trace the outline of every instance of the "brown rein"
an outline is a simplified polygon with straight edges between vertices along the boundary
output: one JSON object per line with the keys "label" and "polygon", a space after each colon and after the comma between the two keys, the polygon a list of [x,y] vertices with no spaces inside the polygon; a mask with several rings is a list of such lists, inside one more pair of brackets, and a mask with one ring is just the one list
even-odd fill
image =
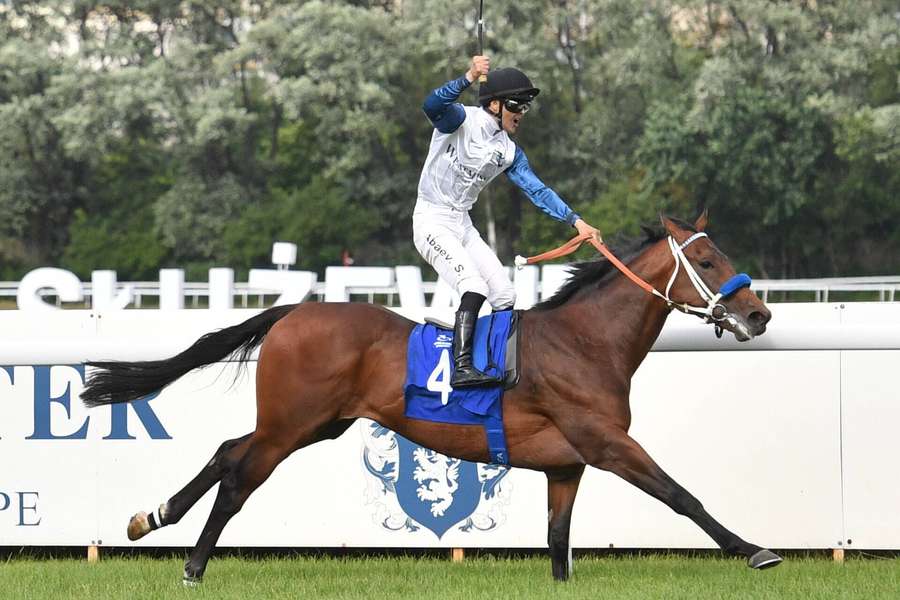
{"label": "brown rein", "polygon": [[652,286],[635,274],[610,251],[604,243],[591,234],[583,234],[575,237],[559,247],[531,257],[527,257],[523,264],[528,265],[569,255],[579,249],[584,242],[589,241],[611,263],[633,282],[650,294],[659,294]]}

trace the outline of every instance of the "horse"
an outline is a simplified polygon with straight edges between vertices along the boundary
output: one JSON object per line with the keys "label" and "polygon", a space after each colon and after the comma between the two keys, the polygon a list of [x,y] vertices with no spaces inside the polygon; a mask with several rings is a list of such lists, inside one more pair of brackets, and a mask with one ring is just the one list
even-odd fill
{"label": "horse", "polygon": [[[667,475],[628,433],[631,420],[629,397],[631,381],[673,309],[694,313],[743,342],[764,333],[771,313],[707,235],[705,211],[693,224],[661,215],[662,227],[633,242],[618,269],[609,260],[597,259],[575,265],[567,282],[553,297],[520,314],[520,382],[505,393],[503,411],[510,466],[544,472],[548,480],[548,542],[553,578],[564,581],[570,577],[569,529],[574,500],[586,465],[609,471],[669,506],[676,513],[689,517],[728,554],[744,556],[750,568],[765,569],[783,561],[777,554],[741,539],[714,519],[696,498]],[[220,534],[247,499],[291,453],[322,440],[338,438],[357,418],[368,418],[429,449],[467,461],[489,462],[489,450],[482,426],[435,423],[405,417],[403,392],[408,338],[415,323],[385,308],[366,303],[306,303],[272,307],[240,324],[206,334],[181,353],[166,360],[135,362],[94,362],[81,397],[88,407],[136,400],[157,391],[193,369],[232,357],[243,364],[259,348],[256,378],[257,421],[255,431],[223,442],[196,477],[155,511],[136,513],[128,524],[128,538],[135,541],[158,528],[176,524],[213,485],[220,483],[211,513],[184,567],[184,584],[199,584]]]}

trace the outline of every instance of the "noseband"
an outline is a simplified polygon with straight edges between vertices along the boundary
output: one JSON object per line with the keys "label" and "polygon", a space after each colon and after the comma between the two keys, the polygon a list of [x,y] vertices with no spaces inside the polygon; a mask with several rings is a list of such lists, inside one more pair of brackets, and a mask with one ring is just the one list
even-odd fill
{"label": "noseband", "polygon": [[[727,322],[737,326],[737,321],[734,317],[720,301],[732,295],[740,289],[751,285],[751,278],[745,273],[736,274],[727,280],[714,295],[685,256],[684,249],[697,239],[709,236],[704,232],[696,232],[680,245],[669,235],[667,239],[675,264],[664,294],[636,275],[610,252],[606,245],[590,234],[578,236],[556,249],[528,258],[517,256],[515,262],[517,268],[570,254],[579,248],[587,240],[615,266],[633,282],[646,291],[664,300],[669,308],[674,308],[686,314],[694,314],[704,319],[706,323],[715,323],[717,337],[721,335],[721,322]],[[703,301],[707,303],[705,307],[694,306],[687,303],[679,303],[671,299],[670,292],[681,267],[683,268],[689,280]]]}
{"label": "noseband", "polygon": [[[705,283],[688,260],[684,253],[684,249],[693,242],[702,237],[708,237],[705,232],[699,232],[692,235],[679,246],[672,237],[668,235],[668,243],[675,262],[675,267],[668,282],[664,296],[658,294],[666,301],[668,306],[677,308],[683,312],[694,314],[703,318],[705,322],[718,322],[735,319],[719,301],[730,296],[742,288],[750,286],[752,281],[748,274],[742,273],[737,274],[728,279],[721,287],[718,293],[714,294]],[[669,293],[679,271],[682,267],[701,299],[707,302],[706,307],[697,307],[684,303],[678,304],[671,299]]]}

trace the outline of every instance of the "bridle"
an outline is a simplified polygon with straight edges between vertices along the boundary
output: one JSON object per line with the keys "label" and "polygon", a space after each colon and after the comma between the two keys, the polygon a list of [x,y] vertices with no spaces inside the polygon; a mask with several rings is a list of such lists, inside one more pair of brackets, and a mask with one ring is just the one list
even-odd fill
{"label": "bridle", "polygon": [[[667,240],[675,262],[675,267],[666,287],[664,299],[668,306],[677,308],[687,314],[694,314],[704,319],[706,323],[714,322],[717,337],[721,337],[722,333],[721,323],[725,321],[735,326],[739,324],[730,312],[719,301],[730,296],[743,287],[750,287],[752,280],[746,273],[736,274],[723,283],[718,292],[714,294],[704,282],[684,253],[684,249],[698,238],[709,236],[704,232],[696,232],[679,245],[672,236],[668,236]],[[683,268],[694,288],[707,305],[703,307],[692,306],[686,303],[678,304],[671,300],[670,291],[681,266]]]}
{"label": "bridle", "polygon": [[[730,296],[742,288],[751,286],[752,280],[746,273],[735,274],[722,285],[717,293],[713,293],[697,272],[684,253],[684,249],[698,239],[709,236],[704,232],[696,232],[679,245],[670,234],[667,241],[675,263],[673,271],[669,279],[664,293],[659,291],[634,273],[625,265],[600,241],[593,234],[585,234],[577,236],[556,249],[528,258],[517,256],[515,262],[517,268],[568,255],[577,250],[587,240],[618,269],[633,282],[649,293],[662,299],[669,308],[674,308],[686,314],[693,314],[703,319],[707,323],[714,323],[717,337],[722,336],[722,323],[727,322],[737,327],[738,321],[720,301]],[[683,269],[689,280],[706,306],[694,306],[685,302],[679,303],[671,298],[670,291],[681,269]]]}

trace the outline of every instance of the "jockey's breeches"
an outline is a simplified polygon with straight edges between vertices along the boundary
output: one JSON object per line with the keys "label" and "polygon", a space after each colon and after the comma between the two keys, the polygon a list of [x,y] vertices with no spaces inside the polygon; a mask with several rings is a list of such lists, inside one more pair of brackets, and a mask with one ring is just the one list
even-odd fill
{"label": "jockey's breeches", "polygon": [[424,259],[437,271],[438,275],[448,283],[461,295],[467,292],[474,292],[486,297],[493,309],[509,309],[515,304],[515,289],[506,269],[491,249],[483,240],[473,225],[468,212],[430,203],[420,199],[417,203],[413,216],[413,234],[415,246]]}

